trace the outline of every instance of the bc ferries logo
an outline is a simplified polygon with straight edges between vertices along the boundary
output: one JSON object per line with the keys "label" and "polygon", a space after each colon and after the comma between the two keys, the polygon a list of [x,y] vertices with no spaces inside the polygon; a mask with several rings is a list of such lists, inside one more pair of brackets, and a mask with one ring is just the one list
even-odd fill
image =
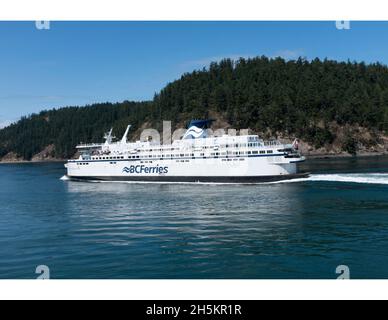
{"label": "bc ferries logo", "polygon": [[206,132],[202,129],[195,126],[191,126],[184,136],[183,139],[196,139],[202,137],[205,133]]}
{"label": "bc ferries logo", "polygon": [[129,167],[124,167],[122,171],[123,173],[134,174],[167,174],[168,172],[168,167],[162,167],[158,165],[154,167],[151,167],[143,165],[133,165]]}

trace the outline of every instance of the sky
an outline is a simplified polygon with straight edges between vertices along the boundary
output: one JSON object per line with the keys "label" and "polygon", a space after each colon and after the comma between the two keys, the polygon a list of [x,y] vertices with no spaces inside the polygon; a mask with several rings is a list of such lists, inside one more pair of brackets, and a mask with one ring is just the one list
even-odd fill
{"label": "sky", "polygon": [[281,56],[286,59],[296,59],[301,56],[307,59],[326,58],[344,61],[359,61],[388,63],[388,22],[351,22],[349,30],[338,30],[334,21],[330,22],[57,22],[53,21],[48,30],[38,30],[34,22],[0,22],[0,127],[16,121],[22,116],[48,109],[70,106],[91,104],[97,102],[117,102],[127,100],[149,100],[168,83],[177,79],[184,73],[208,66],[210,62],[228,58],[251,57],[265,55],[269,57]]}

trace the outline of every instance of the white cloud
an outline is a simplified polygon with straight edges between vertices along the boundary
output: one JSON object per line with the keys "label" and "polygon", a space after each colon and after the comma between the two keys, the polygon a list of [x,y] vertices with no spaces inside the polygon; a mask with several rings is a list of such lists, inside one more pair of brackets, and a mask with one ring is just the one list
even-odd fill
{"label": "white cloud", "polygon": [[12,125],[12,121],[8,120],[0,120],[0,129],[2,129],[10,125],[11,123]]}
{"label": "white cloud", "polygon": [[275,57],[273,58],[280,57],[286,60],[294,60],[304,56],[304,54],[303,50],[299,49],[289,50],[291,49],[285,49],[287,50],[282,50],[275,53],[276,54],[272,56]]}

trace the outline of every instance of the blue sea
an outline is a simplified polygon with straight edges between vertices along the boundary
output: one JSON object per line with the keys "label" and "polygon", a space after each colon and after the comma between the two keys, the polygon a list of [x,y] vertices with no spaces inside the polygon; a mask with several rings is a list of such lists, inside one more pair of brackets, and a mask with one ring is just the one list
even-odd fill
{"label": "blue sea", "polygon": [[302,170],[312,172],[311,178],[288,182],[252,185],[89,183],[60,180],[65,173],[64,164],[20,164],[0,165],[0,279],[36,279],[36,266],[47,265],[52,279],[335,279],[337,265],[349,266],[351,279],[388,279],[388,157],[365,158],[310,160],[303,165]]}

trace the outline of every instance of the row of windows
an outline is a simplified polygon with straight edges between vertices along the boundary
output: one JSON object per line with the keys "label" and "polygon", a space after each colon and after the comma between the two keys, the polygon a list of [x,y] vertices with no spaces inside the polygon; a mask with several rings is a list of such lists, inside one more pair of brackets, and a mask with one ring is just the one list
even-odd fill
{"label": "row of windows", "polygon": [[[226,162],[226,161],[230,162],[231,161],[244,161],[246,160],[242,158],[240,159],[222,159],[222,161]],[[188,163],[191,161],[189,160],[178,160],[175,162],[180,163]],[[76,163],[79,165],[89,165],[89,163]],[[152,163],[152,161],[143,161],[140,163]],[[111,162],[109,163],[113,165],[116,164],[118,163],[116,162]]]}
{"label": "row of windows", "polygon": [[238,161],[245,161],[245,159],[222,159],[223,162]]}
{"label": "row of windows", "polygon": [[[192,146],[195,148],[209,149],[220,148],[239,148],[254,147],[258,147],[263,145],[255,141],[255,143],[229,144],[225,144],[214,146]],[[181,149],[177,148],[167,148],[163,149],[137,149],[141,152],[154,152],[173,151],[178,151]]]}
{"label": "row of windows", "polygon": [[[244,151],[236,152],[238,151],[231,152],[233,151],[223,152],[216,152],[209,154],[212,156],[218,156],[223,155],[221,156],[232,155],[248,155],[269,154],[273,154],[273,150],[263,150],[259,151]],[[170,155],[172,154],[169,154],[165,155],[145,155],[141,157],[142,158],[174,158],[191,157],[195,157],[195,155],[193,154],[178,154]],[[117,157],[112,156],[114,157],[95,157],[92,159],[97,160],[117,160],[124,159],[124,157],[123,156]],[[141,156],[128,156],[127,159],[140,159],[140,157]],[[206,153],[200,153],[200,157],[204,157]]]}
{"label": "row of windows", "polygon": [[[94,157],[91,159],[96,160],[117,160],[124,159],[124,156],[114,156],[112,157]],[[136,157],[139,158],[139,157],[140,156]],[[129,156],[128,158],[130,158]]]}

